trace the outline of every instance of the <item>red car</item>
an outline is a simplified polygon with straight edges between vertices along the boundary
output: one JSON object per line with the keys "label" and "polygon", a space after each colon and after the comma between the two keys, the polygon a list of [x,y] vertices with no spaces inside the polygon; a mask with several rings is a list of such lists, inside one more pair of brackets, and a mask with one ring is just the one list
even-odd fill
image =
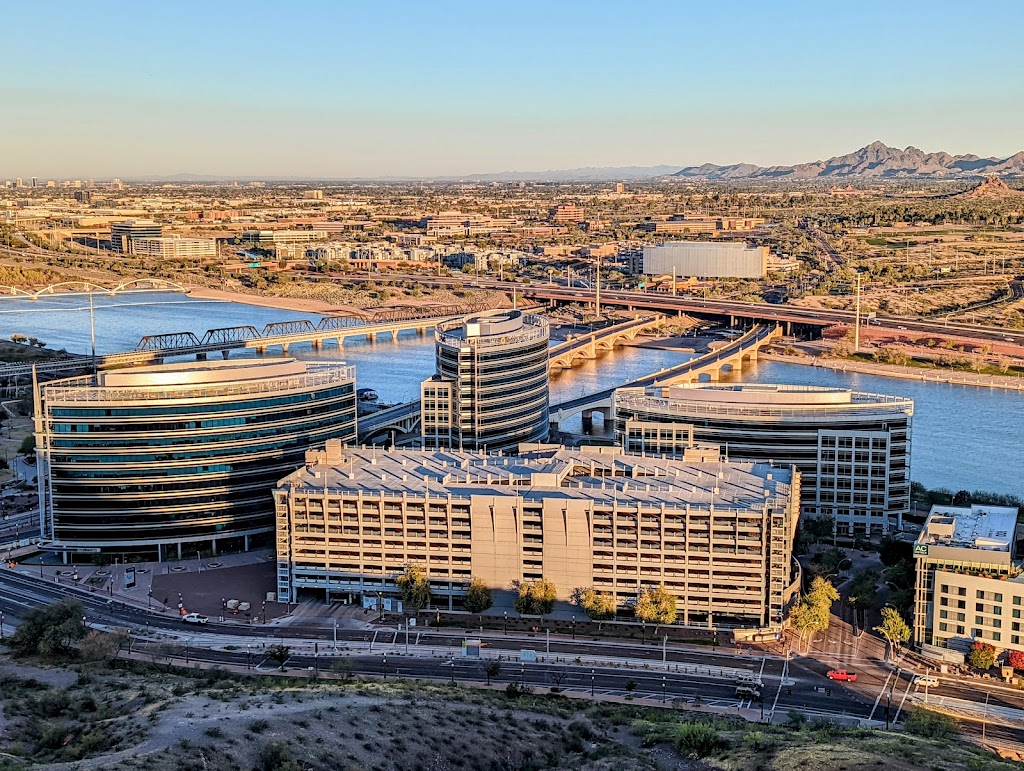
{"label": "red car", "polygon": [[853,672],[849,672],[845,670],[832,670],[827,673],[827,677],[831,680],[853,682],[857,681],[857,674]]}

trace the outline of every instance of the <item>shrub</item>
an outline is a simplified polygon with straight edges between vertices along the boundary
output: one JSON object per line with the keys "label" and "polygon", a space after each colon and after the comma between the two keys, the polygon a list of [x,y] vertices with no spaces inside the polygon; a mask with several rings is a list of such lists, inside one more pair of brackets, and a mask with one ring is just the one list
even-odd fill
{"label": "shrub", "polygon": [[971,646],[967,659],[969,664],[974,667],[983,670],[988,670],[994,665],[996,657],[996,651],[993,645],[977,639]]}
{"label": "shrub", "polygon": [[263,719],[256,719],[250,724],[249,729],[251,733],[258,734],[263,733],[269,726],[268,720]]}
{"label": "shrub", "polygon": [[675,738],[675,746],[681,753],[700,758],[707,757],[719,751],[725,746],[725,742],[714,728],[702,723],[683,723],[677,730]]}
{"label": "shrub", "polygon": [[907,732],[917,736],[928,738],[946,738],[958,734],[958,727],[956,721],[947,715],[918,707],[913,710],[904,723],[904,727]]}
{"label": "shrub", "polygon": [[256,768],[260,771],[300,771],[300,765],[293,759],[290,751],[284,742],[268,742],[260,751]]}
{"label": "shrub", "polygon": [[221,738],[223,735],[223,731],[217,726],[210,726],[205,729],[204,732],[205,735],[212,738]]}

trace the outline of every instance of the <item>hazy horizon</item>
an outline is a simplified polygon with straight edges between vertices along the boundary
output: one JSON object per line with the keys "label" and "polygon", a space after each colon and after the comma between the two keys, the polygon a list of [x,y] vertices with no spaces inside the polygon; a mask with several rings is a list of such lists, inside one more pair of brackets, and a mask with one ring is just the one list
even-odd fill
{"label": "hazy horizon", "polygon": [[955,22],[963,7],[946,2],[867,3],[823,9],[820,4],[739,2],[722,9],[652,2],[615,6],[576,2],[496,6],[461,1],[426,5],[397,2],[370,8],[317,2],[296,3],[286,11],[269,3],[180,3],[174,6],[124,5],[108,0],[85,6],[68,2],[21,4],[5,11],[9,65],[0,76],[0,89],[8,110],[0,134],[7,151],[0,162],[1,178],[150,178],[189,174],[224,177],[329,179],[446,177],[591,167],[720,164],[792,165],[850,152],[878,139],[893,146],[1004,158],[1024,149],[1024,68],[1015,36],[1024,19],[1024,6],[994,1],[973,26]]}

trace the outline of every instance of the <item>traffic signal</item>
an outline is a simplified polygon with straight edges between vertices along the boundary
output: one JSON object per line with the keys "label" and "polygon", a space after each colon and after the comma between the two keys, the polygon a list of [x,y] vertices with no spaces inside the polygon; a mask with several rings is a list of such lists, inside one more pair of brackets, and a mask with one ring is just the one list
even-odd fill
{"label": "traffic signal", "polygon": [[832,694],[832,689],[827,687],[825,690],[826,694],[826,696],[829,696],[829,698]]}

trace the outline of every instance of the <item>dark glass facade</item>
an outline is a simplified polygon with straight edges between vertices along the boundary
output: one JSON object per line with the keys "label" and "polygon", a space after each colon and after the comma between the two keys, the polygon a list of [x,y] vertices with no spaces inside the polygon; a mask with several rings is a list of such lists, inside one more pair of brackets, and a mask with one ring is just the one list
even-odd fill
{"label": "dark glass facade", "polygon": [[42,433],[37,439],[49,471],[45,494],[50,532],[45,535],[58,544],[118,548],[213,540],[272,531],[273,525],[272,492],[277,481],[303,463],[304,452],[333,438],[354,442],[356,434],[355,382],[352,368],[338,365],[278,361],[261,368],[249,365],[236,372],[230,366],[213,368],[223,378],[214,382],[115,387],[65,380],[42,388]]}

